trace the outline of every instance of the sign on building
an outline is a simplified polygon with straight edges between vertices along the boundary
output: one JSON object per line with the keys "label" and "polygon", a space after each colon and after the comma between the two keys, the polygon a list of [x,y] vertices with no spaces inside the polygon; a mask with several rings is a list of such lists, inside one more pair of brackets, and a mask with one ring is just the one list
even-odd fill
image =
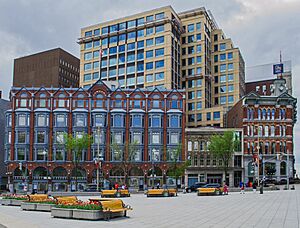
{"label": "sign on building", "polygon": [[279,63],[281,64],[274,64],[273,67],[273,74],[282,74],[283,72],[283,63]]}

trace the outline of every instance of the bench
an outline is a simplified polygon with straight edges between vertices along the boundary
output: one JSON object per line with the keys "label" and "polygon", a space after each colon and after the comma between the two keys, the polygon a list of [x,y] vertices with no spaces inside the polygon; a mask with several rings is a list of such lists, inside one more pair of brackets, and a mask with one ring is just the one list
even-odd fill
{"label": "bench", "polygon": [[175,189],[168,189],[168,192],[169,196],[177,196],[177,190]]}
{"label": "bench", "polygon": [[203,195],[222,195],[223,193],[223,188],[219,188],[221,189],[219,190],[215,188],[199,188],[197,189],[198,193],[197,192],[198,196]]}
{"label": "bench", "polygon": [[130,197],[130,195],[129,190],[125,189],[124,190],[122,189],[120,190],[102,190],[100,194],[102,198],[103,196],[103,198],[106,197]]}
{"label": "bench", "polygon": [[123,213],[123,215],[125,218],[127,214],[127,210],[132,210],[132,208],[128,206],[125,206],[125,205],[122,200],[116,199],[111,199],[113,200],[109,200],[99,201],[102,206],[102,209],[105,216],[104,219],[107,220],[108,220],[113,217],[117,216],[121,213]]}
{"label": "bench", "polygon": [[30,202],[39,202],[48,201],[49,199],[48,195],[46,194],[34,194],[32,195],[27,195],[29,203]]}
{"label": "bench", "polygon": [[147,197],[158,196],[169,196],[168,191],[164,189],[149,189],[147,192]]}
{"label": "bench", "polygon": [[72,205],[77,203],[78,201],[77,197],[75,196],[57,196],[53,198],[57,199],[56,200],[56,203],[59,204],[65,204]]}

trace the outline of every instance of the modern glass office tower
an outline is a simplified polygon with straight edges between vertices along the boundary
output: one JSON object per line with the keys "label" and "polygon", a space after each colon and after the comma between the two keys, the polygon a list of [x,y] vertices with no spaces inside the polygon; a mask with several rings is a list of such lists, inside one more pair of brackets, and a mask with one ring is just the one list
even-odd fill
{"label": "modern glass office tower", "polygon": [[231,39],[226,38],[222,30],[218,26],[210,12],[203,7],[179,13],[175,12],[171,6],[167,6],[134,15],[86,27],[81,30],[81,36],[78,41],[81,54],[80,86],[89,87],[98,79],[113,81],[118,81],[120,88],[146,88],[150,89],[154,87],[171,89],[176,88],[186,89],[187,105],[187,126],[191,127],[204,126],[223,126],[223,115],[229,107],[233,106],[244,93],[245,89],[244,83],[245,79],[243,59],[238,48],[234,47]]}

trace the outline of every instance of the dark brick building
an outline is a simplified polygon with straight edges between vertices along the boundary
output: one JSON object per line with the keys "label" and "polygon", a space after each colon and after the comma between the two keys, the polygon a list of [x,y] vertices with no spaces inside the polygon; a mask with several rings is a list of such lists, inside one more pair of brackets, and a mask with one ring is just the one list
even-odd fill
{"label": "dark brick building", "polygon": [[[268,96],[259,94],[255,92],[251,92],[242,98],[227,114],[227,127],[238,127],[243,128],[244,134],[244,157],[245,177],[246,181],[252,181],[259,175],[253,166],[253,161],[258,161],[261,165],[263,161],[265,165],[264,173],[266,178],[278,181],[287,178],[287,169],[289,177],[293,177],[294,156],[293,133],[293,128],[297,119],[297,115],[296,107],[297,99],[288,94],[285,84],[285,79],[273,79],[274,88],[272,93]],[[289,162],[287,165],[287,155],[280,158],[276,154],[289,154]],[[260,178],[263,174],[263,170],[260,166]]]}
{"label": "dark brick building", "polygon": [[54,48],[56,49],[49,50],[31,55],[19,58],[14,60],[14,66],[13,87],[20,87],[24,86],[29,87],[62,87],[70,87],[79,88],[79,68],[80,66],[79,59],[67,52],[60,48]]}
{"label": "dark brick building", "polygon": [[2,91],[0,91],[0,188],[4,188],[7,182],[7,178],[6,173],[7,172],[6,167],[4,163],[4,159],[5,151],[4,147],[5,131],[5,119],[6,121],[5,115],[5,111],[9,109],[10,107],[10,102],[7,100],[2,99]]}
{"label": "dark brick building", "polygon": [[25,182],[39,190],[45,189],[47,176],[52,177],[48,187],[54,191],[74,189],[74,165],[72,161],[72,154],[66,150],[63,144],[63,134],[66,132],[78,137],[84,132],[93,136],[94,141],[88,150],[83,152],[79,167],[76,172],[80,174],[79,183],[79,188],[88,183],[95,183],[96,169],[95,161],[99,152],[103,162],[101,172],[105,180],[103,184],[107,186],[108,182],[115,182],[124,183],[124,173],[120,167],[122,160],[111,144],[116,143],[122,151],[122,156],[128,156],[128,148],[125,143],[137,142],[135,153],[128,167],[129,184],[132,188],[151,184],[149,176],[155,172],[153,183],[175,181],[168,177],[168,170],[174,156],[173,151],[178,148],[178,144],[182,144],[182,150],[178,158],[180,163],[185,161],[184,145],[185,113],[185,102],[184,91],[154,89],[150,91],[143,89],[110,89],[100,80],[87,90],[80,88],[12,88],[11,93],[12,110],[6,113],[7,122],[6,129],[6,161],[13,178],[16,189],[21,189]]}

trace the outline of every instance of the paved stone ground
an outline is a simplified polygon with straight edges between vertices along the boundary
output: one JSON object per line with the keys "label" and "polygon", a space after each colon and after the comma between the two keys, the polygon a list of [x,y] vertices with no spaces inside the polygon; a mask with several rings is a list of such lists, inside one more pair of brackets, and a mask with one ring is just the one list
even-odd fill
{"label": "paved stone ground", "polygon": [[[129,218],[120,218],[114,219],[108,222],[104,221],[94,221],[72,220],[51,218],[50,214],[46,212],[29,212],[21,211],[19,207],[4,206],[0,206],[0,224],[9,228],[19,227],[24,228],[43,227],[61,227],[65,228],[74,227],[86,227],[90,228],[97,227],[129,227],[133,228],[148,227],[173,227],[185,227],[189,228],[196,227],[217,227],[226,227],[233,228],[237,227],[248,228],[252,227],[267,228],[267,227],[274,228],[280,227],[293,228],[299,228],[300,210],[300,185],[296,187],[296,191],[286,191],[264,192],[263,196],[258,193],[246,192],[246,194],[232,193],[227,196],[202,196],[198,197],[195,193],[185,194],[181,194],[177,197],[169,198],[148,198],[141,194],[135,194],[128,198],[124,198],[124,202],[132,206],[134,210],[128,212]],[[87,199],[90,197],[79,197],[82,199]]]}

